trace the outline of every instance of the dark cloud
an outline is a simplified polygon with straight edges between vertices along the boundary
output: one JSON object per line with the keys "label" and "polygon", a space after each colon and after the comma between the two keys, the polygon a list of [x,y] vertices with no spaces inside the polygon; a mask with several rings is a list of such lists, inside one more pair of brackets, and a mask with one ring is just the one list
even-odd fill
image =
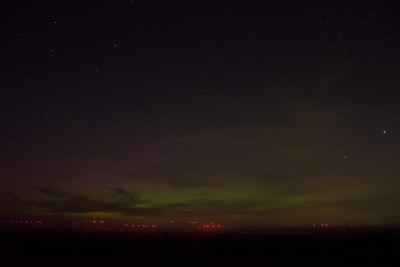
{"label": "dark cloud", "polygon": [[149,182],[163,183],[170,187],[174,189],[183,189],[199,187],[207,183],[207,179],[203,179],[205,176],[206,178],[210,171],[201,170],[198,166],[190,166],[182,164],[177,164],[179,165],[173,163],[169,164],[163,163],[158,164],[153,164],[142,166],[133,171],[128,171],[122,174],[132,180],[139,180]]}
{"label": "dark cloud", "polygon": [[111,196],[118,201],[126,202],[129,203],[133,203],[137,202],[137,198],[136,195],[129,192],[125,189],[121,187],[114,187],[110,189],[112,193]]}
{"label": "dark cloud", "polygon": [[139,201],[135,195],[120,187],[111,188],[108,195],[113,201],[106,201],[82,195],[44,187],[31,187],[32,191],[43,196],[43,200],[29,199],[15,196],[14,200],[24,205],[28,205],[32,207],[40,210],[46,214],[55,215],[69,215],[73,214],[97,212],[106,213],[117,213],[128,216],[147,216],[151,217],[176,216],[180,217],[189,216],[217,216],[221,215],[221,210],[224,210],[223,215],[229,215],[250,212],[251,208],[255,203],[248,202],[240,204],[231,204],[220,201],[213,201],[207,200],[207,194],[199,199],[178,203],[165,204],[153,207],[134,207],[137,205],[144,204]]}
{"label": "dark cloud", "polygon": [[124,189],[119,187],[110,188],[108,195],[113,201],[106,201],[89,197],[84,195],[66,192],[61,190],[43,187],[32,187],[31,189],[35,192],[41,194],[38,198],[44,200],[25,200],[26,202],[31,203],[36,207],[47,213],[60,214],[76,213],[99,212],[114,212],[125,213],[130,209],[129,207],[137,202],[135,194],[130,193]]}

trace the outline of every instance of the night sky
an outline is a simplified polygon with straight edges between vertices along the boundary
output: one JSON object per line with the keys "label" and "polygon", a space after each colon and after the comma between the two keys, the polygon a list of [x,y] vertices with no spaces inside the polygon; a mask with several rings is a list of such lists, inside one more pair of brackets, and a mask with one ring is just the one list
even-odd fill
{"label": "night sky", "polygon": [[384,225],[400,223],[400,34],[400,4],[393,1],[211,1],[147,1],[125,0],[103,1],[44,1],[9,1],[1,7],[0,83],[0,216],[11,218],[57,218],[66,222],[78,219],[104,218],[114,222],[138,221],[159,223],[193,218],[238,224],[246,227],[306,225],[314,223]]}

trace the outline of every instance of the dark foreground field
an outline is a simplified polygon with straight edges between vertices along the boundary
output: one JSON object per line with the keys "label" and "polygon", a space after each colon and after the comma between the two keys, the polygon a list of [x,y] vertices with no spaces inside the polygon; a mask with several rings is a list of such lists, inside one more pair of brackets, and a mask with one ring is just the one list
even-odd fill
{"label": "dark foreground field", "polygon": [[195,234],[181,233],[149,233],[145,234],[131,233],[62,231],[26,231],[16,230],[8,231],[2,230],[0,244],[0,266],[147,266],[322,266],[326,267],[335,266],[363,267],[368,266],[400,266],[400,253],[397,249],[400,241],[400,237],[397,233],[379,232],[351,233],[292,233],[288,234],[280,233],[256,234],[222,233]]}

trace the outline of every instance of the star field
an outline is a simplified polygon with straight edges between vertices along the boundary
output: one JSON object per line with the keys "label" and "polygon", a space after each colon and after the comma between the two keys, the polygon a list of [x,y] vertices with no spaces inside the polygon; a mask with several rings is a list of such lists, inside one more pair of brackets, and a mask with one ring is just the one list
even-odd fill
{"label": "star field", "polygon": [[382,225],[399,223],[400,187],[398,159],[400,146],[400,70],[399,3],[382,1],[318,1],[240,2],[166,1],[155,2],[118,0],[101,3],[97,1],[43,1],[39,3],[19,1],[8,3],[1,12],[3,40],[0,46],[1,59],[0,122],[0,216],[29,216],[60,219],[103,217],[116,221],[135,220],[164,222],[172,219],[201,218],[239,223],[245,227],[282,226],[318,223]]}

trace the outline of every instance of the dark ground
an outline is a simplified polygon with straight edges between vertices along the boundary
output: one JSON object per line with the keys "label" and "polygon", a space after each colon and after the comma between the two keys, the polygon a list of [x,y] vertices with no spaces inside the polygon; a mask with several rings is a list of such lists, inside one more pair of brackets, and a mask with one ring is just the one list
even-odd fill
{"label": "dark ground", "polygon": [[86,232],[74,231],[2,230],[0,242],[0,266],[177,266],[325,266],[355,267],[378,266],[400,266],[399,234],[382,231],[377,232],[337,233],[329,232],[309,233],[270,233],[266,234],[222,233],[167,233],[163,232],[142,234],[136,233]]}

